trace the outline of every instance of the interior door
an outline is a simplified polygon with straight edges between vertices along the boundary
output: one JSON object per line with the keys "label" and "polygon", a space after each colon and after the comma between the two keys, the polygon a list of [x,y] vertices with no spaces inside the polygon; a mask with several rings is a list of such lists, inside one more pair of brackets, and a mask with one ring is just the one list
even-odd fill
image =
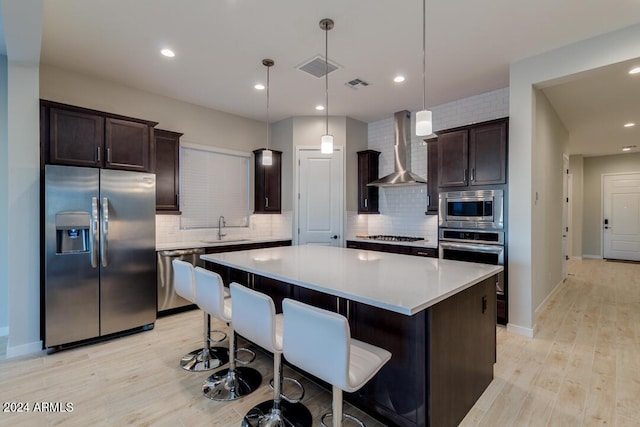
{"label": "interior door", "polygon": [[628,174],[605,175],[603,182],[603,253],[604,258],[636,261],[640,261],[640,173],[632,173]]}
{"label": "interior door", "polygon": [[343,155],[341,149],[335,149],[332,154],[322,154],[319,149],[300,149],[299,154],[299,171],[298,226],[298,244],[314,244],[332,246],[342,246],[342,192],[343,182],[342,163]]}

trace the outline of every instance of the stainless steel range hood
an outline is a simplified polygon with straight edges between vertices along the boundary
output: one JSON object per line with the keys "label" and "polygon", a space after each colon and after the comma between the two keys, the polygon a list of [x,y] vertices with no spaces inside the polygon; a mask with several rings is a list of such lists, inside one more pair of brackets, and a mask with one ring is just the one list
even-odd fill
{"label": "stainless steel range hood", "polygon": [[411,113],[406,110],[395,112],[394,117],[395,147],[394,145],[394,172],[366,185],[381,187],[402,186],[426,184],[427,180],[415,174],[410,171],[411,159],[411,142],[410,123]]}

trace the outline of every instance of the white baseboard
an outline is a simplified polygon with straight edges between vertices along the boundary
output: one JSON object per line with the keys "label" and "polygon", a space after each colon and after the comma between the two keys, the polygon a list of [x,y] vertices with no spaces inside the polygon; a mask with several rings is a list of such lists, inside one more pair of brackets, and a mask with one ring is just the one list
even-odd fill
{"label": "white baseboard", "polygon": [[25,344],[14,346],[8,346],[6,350],[6,358],[8,359],[21,356],[42,352],[42,341],[36,341],[38,342],[33,342]]}
{"label": "white baseboard", "polygon": [[586,259],[603,259],[601,255],[593,255],[583,254],[583,258]]}
{"label": "white baseboard", "polygon": [[0,337],[8,336],[9,334],[9,327],[7,326],[3,327],[0,327]]}
{"label": "white baseboard", "polygon": [[581,261],[583,260],[583,256],[572,256],[571,259]]}
{"label": "white baseboard", "polygon": [[510,332],[523,336],[530,338],[534,338],[535,327],[534,325],[534,328],[528,328],[517,325],[508,322],[507,327],[507,331]]}
{"label": "white baseboard", "polygon": [[549,301],[554,294],[559,290],[561,284],[565,282],[562,280],[556,284],[552,290],[545,298],[537,308],[535,309],[534,314],[536,316],[542,311],[545,306]]}

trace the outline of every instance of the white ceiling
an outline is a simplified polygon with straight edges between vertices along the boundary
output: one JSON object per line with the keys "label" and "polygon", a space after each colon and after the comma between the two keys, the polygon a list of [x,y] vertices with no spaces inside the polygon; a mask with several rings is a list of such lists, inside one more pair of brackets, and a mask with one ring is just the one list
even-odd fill
{"label": "white ceiling", "polygon": [[[343,67],[329,75],[330,115],[345,115],[367,122],[385,118],[402,109],[416,110],[422,107],[422,2],[418,0],[329,0],[321,1],[299,0],[58,0],[44,2],[41,62],[92,75],[141,89],[258,120],[265,120],[266,93],[253,90],[254,83],[265,80],[266,72],[260,61],[267,57],[276,60],[271,72],[271,117],[274,121],[291,116],[323,115],[313,107],[324,102],[324,81],[297,70],[296,66],[325,51],[324,33],[318,26],[320,19],[328,17],[335,21],[335,28],[329,32],[329,59]],[[565,45],[640,22],[640,3],[636,0],[543,0],[529,1],[495,0],[476,1],[427,0],[427,105],[435,105],[509,86],[509,63]],[[563,88],[546,92],[569,129],[580,119],[562,94]],[[355,78],[367,81],[371,85],[355,90],[343,84]],[[168,59],[158,54],[161,47],[170,47],[176,51],[176,58]],[[399,73],[406,75],[406,81],[400,85],[393,83],[392,78]],[[580,105],[603,104],[583,100]]]}

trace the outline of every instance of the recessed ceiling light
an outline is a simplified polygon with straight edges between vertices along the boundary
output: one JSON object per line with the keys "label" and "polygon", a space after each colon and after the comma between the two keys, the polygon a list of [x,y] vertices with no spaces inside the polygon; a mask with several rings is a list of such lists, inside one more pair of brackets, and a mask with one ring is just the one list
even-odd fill
{"label": "recessed ceiling light", "polygon": [[399,76],[394,77],[393,81],[397,83],[400,83],[405,81],[405,77],[401,75],[397,75]]}
{"label": "recessed ceiling light", "polygon": [[265,88],[266,87],[262,84],[257,83],[259,84],[254,85],[254,88],[258,90],[264,90]]}
{"label": "recessed ceiling light", "polygon": [[634,67],[636,68],[632,68],[629,72],[629,74],[636,74],[640,73],[640,67]]}
{"label": "recessed ceiling light", "polygon": [[322,105],[318,105],[314,108],[319,111],[322,111],[326,108]]}
{"label": "recessed ceiling light", "polygon": [[175,53],[170,49],[166,48],[160,51],[161,54],[167,57],[171,58],[175,57]]}
{"label": "recessed ceiling light", "polygon": [[624,127],[629,128],[635,126],[635,123],[631,122],[624,124]]}

